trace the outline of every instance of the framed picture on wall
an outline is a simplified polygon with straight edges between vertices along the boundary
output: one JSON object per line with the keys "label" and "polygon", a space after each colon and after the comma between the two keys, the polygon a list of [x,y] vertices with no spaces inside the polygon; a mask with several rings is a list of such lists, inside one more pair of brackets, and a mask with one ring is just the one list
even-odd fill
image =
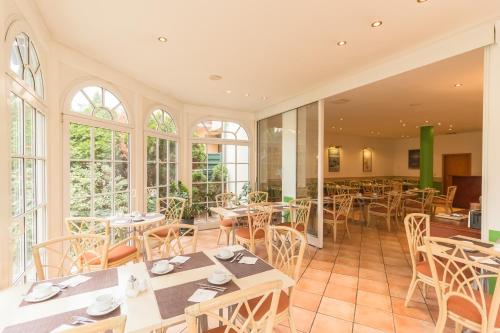
{"label": "framed picture on wall", "polygon": [[372,152],[369,148],[365,148],[364,150],[363,148],[363,172],[372,172]]}
{"label": "framed picture on wall", "polygon": [[418,149],[412,149],[408,151],[408,168],[411,169],[419,169],[420,167],[420,150]]}
{"label": "framed picture on wall", "polygon": [[330,146],[328,149],[328,168],[329,172],[339,172],[340,170],[340,147],[336,146]]}

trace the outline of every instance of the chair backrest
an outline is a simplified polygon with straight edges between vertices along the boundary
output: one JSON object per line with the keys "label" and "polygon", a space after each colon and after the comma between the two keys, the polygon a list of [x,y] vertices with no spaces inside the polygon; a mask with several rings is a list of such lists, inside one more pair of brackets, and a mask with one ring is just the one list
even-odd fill
{"label": "chair backrest", "polygon": [[236,205],[237,201],[237,198],[235,194],[231,192],[226,192],[228,193],[221,193],[216,195],[215,198],[217,207],[227,207],[232,205]]}
{"label": "chair backrest", "polygon": [[407,215],[404,219],[404,223],[407,240],[413,269],[416,270],[416,266],[421,260],[421,254],[417,250],[418,247],[424,245],[424,237],[430,236],[430,216],[426,214],[418,213],[412,213]]}
{"label": "chair backrest", "polygon": [[307,244],[306,238],[304,234],[292,228],[281,226],[270,226],[268,232],[267,244],[268,260],[269,264],[276,268],[296,281],[298,280],[304,255]]}
{"label": "chair backrest", "polygon": [[60,237],[37,244],[33,245],[33,256],[38,280],[43,280],[81,273],[93,270],[106,268],[109,243],[109,238],[103,235],[87,234],[79,234]]}
{"label": "chair backrest", "polygon": [[[220,296],[214,299],[187,307],[185,311],[188,333],[198,333],[199,326],[198,320],[202,318],[210,323],[215,322],[220,324],[221,329],[216,332],[223,333],[271,333],[273,329],[280,294],[282,285],[282,281],[271,281],[225,295]],[[230,316],[224,316],[224,309],[231,306],[234,309]],[[259,299],[256,305],[249,301]],[[245,316],[239,314],[243,312]]]}
{"label": "chair backrest", "polygon": [[289,202],[291,218],[291,224],[292,228],[296,228],[299,226],[303,227],[304,232],[307,232],[307,228],[308,226],[311,206],[312,202],[309,198],[299,198]]}
{"label": "chair backrest", "polygon": [[363,183],[362,186],[363,193],[373,193],[374,191],[374,189],[373,184],[369,183]]}
{"label": "chair backrest", "polygon": [[248,204],[255,204],[268,202],[268,193],[263,191],[254,191],[249,193],[248,194]]}
{"label": "chair backrest", "polygon": [[166,197],[157,199],[157,207],[156,212],[165,215],[165,224],[176,224],[181,222],[182,217],[185,205],[187,200],[183,198],[175,197]]}
{"label": "chair backrest", "polygon": [[450,202],[451,204],[453,201],[457,190],[457,186],[449,186],[447,189],[447,191],[446,200]]}
{"label": "chair backrest", "polygon": [[[448,238],[426,237],[424,241],[427,255],[436,287],[440,309],[447,312],[448,303],[451,297],[460,302],[462,307],[469,303],[480,316],[481,320],[481,332],[494,332],[500,301],[500,288],[496,288],[491,296],[483,285],[493,278],[500,279],[500,265],[488,264],[487,259],[495,262],[500,259],[500,254],[494,250],[463,241]],[[474,261],[472,257],[482,258]]]}
{"label": "chair backrest", "polygon": [[423,201],[424,210],[428,210],[431,209],[435,192],[436,191],[431,190],[427,190],[424,192],[424,196]]}
{"label": "chair backrest", "polygon": [[392,191],[387,193],[388,199],[388,208],[390,213],[396,211],[399,207],[402,195],[402,192],[396,192]]}
{"label": "chair backrest", "polygon": [[106,333],[110,332],[115,333],[123,333],[125,330],[125,326],[127,317],[126,315],[122,315],[101,320],[91,323],[79,326],[74,326],[76,327],[63,331],[66,333],[102,333],[106,332]]}
{"label": "chair backrest", "polygon": [[390,185],[391,185],[391,190],[397,192],[402,192],[403,190],[403,184],[400,182],[396,181],[392,181]]}
{"label": "chair backrest", "polygon": [[159,248],[159,258],[166,258],[187,253],[192,253],[196,252],[197,239],[198,235],[198,227],[193,225],[183,224],[176,224],[166,225],[151,229],[147,231],[143,234],[146,251],[148,260],[155,260],[154,249]]}
{"label": "chair backrest", "polygon": [[337,195],[333,197],[333,221],[346,220],[347,223],[353,200],[353,196],[348,194],[344,194],[342,195]]}
{"label": "chair backrest", "polygon": [[268,205],[256,204],[248,205],[248,210],[247,215],[248,219],[248,223],[250,231],[250,237],[253,239],[256,233],[260,230],[266,232],[271,222],[272,218],[273,210],[272,206]]}
{"label": "chair backrest", "polygon": [[79,234],[96,234],[100,235],[109,236],[110,232],[110,222],[108,219],[93,217],[73,217],[71,218],[66,218],[65,223],[67,231],[72,235]]}
{"label": "chair backrest", "polygon": [[326,191],[328,196],[332,196],[335,195],[335,184],[329,183],[327,183],[326,186]]}

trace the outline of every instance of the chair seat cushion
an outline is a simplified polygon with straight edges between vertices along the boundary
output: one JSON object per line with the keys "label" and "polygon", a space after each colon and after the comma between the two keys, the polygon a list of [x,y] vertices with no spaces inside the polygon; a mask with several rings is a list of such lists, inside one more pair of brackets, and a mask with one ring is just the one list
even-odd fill
{"label": "chair seat cushion", "polygon": [[[154,233],[153,234],[158,237],[163,238],[167,237],[168,233],[170,229],[171,228],[164,228]],[[179,235],[179,231],[177,228],[174,232],[174,233],[177,237]]]}
{"label": "chair seat cushion", "polygon": [[[295,226],[295,229],[300,232],[303,232],[304,230],[304,226],[303,224],[299,224]],[[282,226],[291,228],[291,224],[290,222],[287,222],[279,224],[279,226]]]}
{"label": "chair seat cushion", "polygon": [[[203,332],[206,333],[225,333],[226,331],[226,325],[222,326],[220,326],[216,328],[210,329],[206,331]],[[238,332],[233,329],[229,329],[228,332],[229,333],[236,333]]]}
{"label": "chair seat cushion", "polygon": [[[481,325],[481,317],[480,313],[476,307],[473,303],[466,299],[462,297],[458,296],[452,296],[448,298],[447,305],[448,311]],[[487,312],[488,314],[491,304],[491,296],[487,294],[485,296],[485,301]],[[496,318],[495,327],[500,329],[500,309]],[[478,304],[481,304],[481,297],[479,292],[474,292],[474,296]]]}
{"label": "chair seat cushion", "polygon": [[[259,308],[254,315],[254,320],[260,320],[264,314],[268,311],[271,305],[272,298],[270,294]],[[281,291],[279,298],[278,306],[276,314],[280,314],[288,308],[289,304],[289,296],[283,291]],[[263,296],[248,300],[249,307],[253,310],[257,305],[262,297]],[[247,318],[248,316],[247,308],[243,305],[238,313],[244,318]]]}
{"label": "chair seat cushion", "polygon": [[[246,239],[250,239],[250,229],[248,228],[238,228],[240,229],[236,229],[236,236]],[[264,230],[261,229],[257,230],[257,231],[254,236],[254,239],[261,239],[265,238],[265,234]]]}
{"label": "chair seat cushion", "polygon": [[[125,245],[121,245],[111,249],[108,253],[108,263],[112,263],[120,260],[124,258],[137,253],[137,248],[135,247]],[[100,259],[95,253],[91,252],[85,252],[83,255],[85,261],[93,265],[100,265],[101,263]]]}
{"label": "chair seat cushion", "polygon": [[232,227],[233,223],[234,225],[234,220],[232,219],[221,219],[220,221],[220,225],[226,227]]}

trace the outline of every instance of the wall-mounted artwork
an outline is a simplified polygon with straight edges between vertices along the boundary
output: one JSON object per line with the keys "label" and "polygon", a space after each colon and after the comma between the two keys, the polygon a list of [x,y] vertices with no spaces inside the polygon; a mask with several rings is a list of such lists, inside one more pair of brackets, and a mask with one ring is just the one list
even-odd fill
{"label": "wall-mounted artwork", "polygon": [[411,169],[419,169],[420,167],[420,150],[418,149],[412,149],[408,151],[408,168]]}
{"label": "wall-mounted artwork", "polygon": [[329,172],[339,172],[340,170],[340,148],[337,146],[330,146],[328,149],[328,166]]}
{"label": "wall-mounted artwork", "polygon": [[363,172],[372,172],[372,152],[369,148],[365,148],[364,150],[363,148]]}

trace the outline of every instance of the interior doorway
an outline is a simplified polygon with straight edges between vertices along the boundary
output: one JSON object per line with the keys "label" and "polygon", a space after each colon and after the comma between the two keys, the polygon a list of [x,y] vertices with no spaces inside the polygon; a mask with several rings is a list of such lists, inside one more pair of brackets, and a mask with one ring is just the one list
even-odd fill
{"label": "interior doorway", "polygon": [[442,189],[444,194],[446,194],[446,190],[449,186],[453,185],[453,176],[471,176],[471,153],[463,153],[461,154],[443,154],[443,187]]}

